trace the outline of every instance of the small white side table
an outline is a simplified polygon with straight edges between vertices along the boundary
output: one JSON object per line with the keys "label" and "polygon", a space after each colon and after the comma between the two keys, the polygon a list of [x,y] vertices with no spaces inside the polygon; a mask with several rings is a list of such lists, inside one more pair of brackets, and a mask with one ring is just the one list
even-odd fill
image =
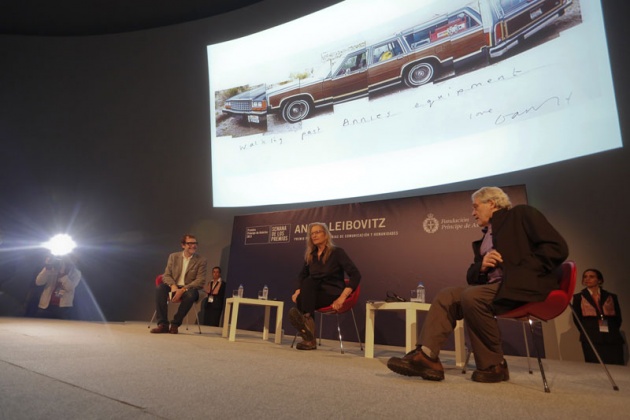
{"label": "small white side table", "polygon": [[246,305],[253,305],[264,306],[265,310],[263,332],[263,340],[268,340],[270,315],[271,307],[276,307],[275,343],[281,345],[282,335],[282,322],[284,302],[280,301],[233,297],[227,299],[224,311],[222,337],[228,337],[228,328],[229,330],[229,341],[235,341],[239,308],[241,304]]}
{"label": "small white side table", "polygon": [[[405,351],[408,352],[415,348],[417,332],[417,311],[429,311],[431,303],[409,302],[394,302],[377,301],[366,303],[366,327],[365,350],[365,358],[374,358],[374,334],[376,311],[383,310],[400,310],[405,312]],[[454,332],[455,343],[456,365],[463,368],[465,362],[466,354],[464,336],[463,319],[457,322]]]}

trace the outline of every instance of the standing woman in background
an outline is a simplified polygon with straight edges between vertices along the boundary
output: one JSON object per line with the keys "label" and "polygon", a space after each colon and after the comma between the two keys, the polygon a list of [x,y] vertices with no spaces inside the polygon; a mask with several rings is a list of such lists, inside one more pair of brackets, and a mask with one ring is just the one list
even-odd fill
{"label": "standing woman in background", "polygon": [[206,283],[203,288],[207,296],[205,299],[203,314],[203,324],[211,326],[219,326],[224,304],[225,296],[225,283],[221,277],[221,269],[218,265],[212,268],[212,280]]}
{"label": "standing woman in background", "polygon": [[[316,222],[309,225],[303,267],[298,278],[298,284],[292,296],[292,301],[297,305],[289,311],[289,320],[301,336],[303,341],[297,344],[296,348],[300,350],[316,350],[314,310],[331,305],[336,311],[340,309],[347,298],[359,284],[361,276],[359,271],[343,249],[334,245],[330,232],[326,224]],[[344,282],[346,273],[349,279],[348,283]]]}
{"label": "standing woman in background", "polygon": [[[620,333],[622,319],[617,295],[600,288],[604,281],[602,273],[596,269],[589,268],[583,272],[582,285],[586,287],[579,293],[574,295],[572,305],[578,317],[604,363],[624,365],[623,345],[624,341]],[[598,363],[598,359],[592,350],[582,330],[580,332],[580,339],[586,363]]]}

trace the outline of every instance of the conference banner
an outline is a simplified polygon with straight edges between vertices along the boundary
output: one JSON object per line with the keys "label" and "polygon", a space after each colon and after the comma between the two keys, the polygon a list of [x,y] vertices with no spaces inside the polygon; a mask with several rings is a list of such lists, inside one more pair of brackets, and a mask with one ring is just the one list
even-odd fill
{"label": "conference banner", "polygon": [[[358,304],[354,308],[362,342],[364,338],[366,301],[385,300],[388,294],[395,294],[407,300],[420,281],[424,282],[427,302],[431,302],[440,289],[449,286],[466,285],[466,271],[473,260],[471,243],[483,235],[472,215],[471,195],[474,191],[458,192],[414,197],[236,216],[234,221],[227,276],[227,297],[242,284],[245,297],[257,298],[257,293],[267,284],[270,298],[285,301],[285,314],[292,305],[291,296],[297,287],[297,278],[303,264],[309,222],[325,222],[329,228],[335,244],[344,249],[361,272],[361,291]],[[396,311],[379,311],[375,325],[375,343],[404,347],[404,313]],[[240,308],[238,329],[261,329],[263,312],[260,308],[244,306]],[[525,185],[503,187],[514,205],[527,203]],[[352,324],[352,316],[342,317],[342,332],[346,340],[356,341],[356,333]],[[336,339],[335,321],[325,319],[323,338]],[[515,346],[506,343],[506,353],[513,354],[523,349],[522,336],[517,334]],[[296,333],[284,317],[284,327],[286,334]],[[418,325],[422,325],[424,313],[418,311]],[[454,348],[452,338],[445,348]],[[513,334],[504,332],[506,338]]]}

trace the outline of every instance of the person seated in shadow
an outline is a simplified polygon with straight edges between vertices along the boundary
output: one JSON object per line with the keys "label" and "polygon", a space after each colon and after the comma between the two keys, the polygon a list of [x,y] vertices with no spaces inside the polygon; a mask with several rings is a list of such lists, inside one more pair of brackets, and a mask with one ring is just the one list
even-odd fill
{"label": "person seated in shadow", "polygon": [[[157,327],[150,330],[151,333],[166,333],[177,334],[184,318],[194,304],[199,298],[199,290],[205,285],[207,265],[206,259],[197,254],[198,241],[195,236],[189,234],[182,236],[181,245],[183,252],[170,253],[165,271],[162,278],[162,283],[156,289],[155,299]],[[180,304],[169,326],[168,313],[168,300]]]}
{"label": "person seated in shadow", "polygon": [[598,269],[590,268],[583,272],[582,279],[582,285],[586,287],[573,296],[572,306],[585,331],[581,329],[577,321],[576,325],[580,333],[580,339],[584,355],[585,361],[589,363],[598,363],[598,359],[589,344],[585,335],[585,332],[593,343],[602,360],[606,364],[613,364],[624,365],[624,340],[620,332],[622,318],[617,295],[609,292],[601,287],[604,281],[603,274]]}
{"label": "person seated in shadow", "polygon": [[39,300],[37,317],[64,319],[72,319],[75,290],[81,279],[81,272],[77,269],[70,256],[67,255],[62,257],[49,256],[45,261],[45,265],[41,271],[37,276],[35,282],[36,286],[43,286]]}
{"label": "person seated in shadow", "polygon": [[[339,310],[347,298],[360,283],[361,275],[358,269],[343,249],[334,245],[331,235],[325,223],[315,222],[308,225],[308,236],[306,240],[306,248],[303,267],[298,277],[298,284],[292,296],[292,301],[297,305],[289,310],[289,321],[301,336],[302,341],[296,345],[299,350],[316,350],[314,313],[316,309],[328,306],[332,306],[334,310]],[[349,283],[345,283],[345,275],[349,277]]]}
{"label": "person seated in shadow", "polygon": [[212,268],[212,280],[203,287],[207,297],[204,304],[203,317],[203,324],[210,326],[219,326],[224,304],[225,290],[225,283],[221,277],[221,269],[218,265]]}
{"label": "person seated in shadow", "polygon": [[416,348],[401,358],[393,357],[388,360],[387,367],[398,374],[409,376],[419,376],[426,380],[444,380],[444,368],[438,356],[442,346],[455,327],[457,320],[464,319],[475,360],[476,368],[471,379],[476,382],[491,383],[509,380],[509,370],[503,354],[501,335],[496,316],[529,302],[544,301],[550,292],[558,288],[558,270],[568,255],[568,247],[564,239],[538,210],[528,205],[519,205],[513,207],[507,194],[498,187],[483,187],[472,194],[472,215],[482,229],[483,237],[472,244],[474,259],[467,272],[467,286],[445,288],[438,293],[431,305],[418,336]]}

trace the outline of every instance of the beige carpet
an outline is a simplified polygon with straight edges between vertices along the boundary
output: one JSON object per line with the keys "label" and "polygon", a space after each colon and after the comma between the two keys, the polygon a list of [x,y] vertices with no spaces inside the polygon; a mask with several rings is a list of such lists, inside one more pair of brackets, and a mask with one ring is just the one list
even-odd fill
{"label": "beige carpet", "polygon": [[545,394],[536,364],[533,376],[528,373],[526,358],[508,357],[511,381],[499,384],[478,384],[470,381],[471,366],[466,376],[455,366],[452,353],[441,354],[446,370],[446,381],[436,383],[396,375],[386,368],[387,357],[404,353],[404,348],[377,346],[375,359],[365,359],[357,343],[346,343],[346,355],[339,354],[338,342],[326,340],[318,351],[304,352],[289,348],[293,336],[284,336],[282,346],[261,339],[262,333],[239,330],[236,343],[222,338],[220,328],[203,327],[201,336],[192,328],[177,335],[149,335],[146,323],[134,322],[115,324],[28,319],[0,318],[0,419],[225,419],[229,418],[284,419],[306,418],[321,419],[390,419],[445,418],[526,419],[536,418],[563,419],[599,418],[603,415],[614,418],[628,418],[630,411],[630,370],[624,366],[611,366],[610,370],[621,391],[613,391],[600,365],[550,360],[544,362],[552,393]]}

